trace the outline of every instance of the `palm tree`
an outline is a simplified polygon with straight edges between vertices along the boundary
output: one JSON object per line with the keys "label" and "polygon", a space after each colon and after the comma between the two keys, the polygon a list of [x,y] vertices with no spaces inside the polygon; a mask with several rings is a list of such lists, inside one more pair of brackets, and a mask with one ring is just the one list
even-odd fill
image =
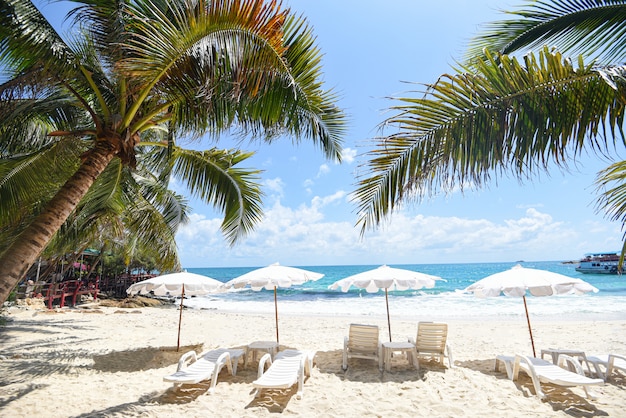
{"label": "palm tree", "polygon": [[[336,106],[334,93],[321,88],[320,55],[312,33],[303,18],[295,17],[278,2],[253,0],[117,0],[80,0],[68,16],[73,19],[75,37],[67,42],[28,0],[0,0],[0,59],[4,75],[0,90],[0,141],[2,149],[12,149],[14,169],[4,169],[0,184],[1,202],[0,231],[15,228],[21,232],[0,255],[0,302],[4,300],[47,244],[71,215],[79,216],[77,209],[89,205],[87,193],[93,193],[93,214],[109,201],[106,196],[124,191],[123,171],[144,168],[165,184],[172,175],[186,183],[191,192],[224,212],[223,232],[231,244],[248,233],[261,216],[261,195],[256,171],[236,168],[250,153],[213,149],[201,152],[180,148],[178,139],[196,139],[207,135],[215,139],[234,128],[242,135],[269,141],[281,135],[291,135],[295,140],[312,139],[330,159],[340,160],[344,115]],[[66,156],[40,173],[53,189],[31,184],[32,175],[18,176],[53,154]],[[36,214],[33,220],[15,215],[17,207]],[[24,198],[28,189],[36,189],[42,201]],[[21,155],[16,150],[30,150],[39,143],[39,152]]]}
{"label": "palm tree", "polygon": [[[141,164],[136,170],[121,169],[119,160],[115,160],[107,168],[47,246],[46,251],[50,250],[57,255],[68,254],[84,248],[101,248],[105,243],[122,243],[129,251],[138,248],[156,259],[159,270],[164,271],[180,269],[175,240],[175,235],[180,225],[187,222],[189,209],[184,197],[170,190]],[[116,176],[111,176],[110,172],[115,172]]]}
{"label": "palm tree", "polygon": [[[421,96],[397,98],[399,104],[392,107],[393,115],[381,125],[396,127],[397,131],[377,139],[374,148],[368,152],[365,174],[359,179],[355,197],[359,210],[359,224],[363,231],[378,224],[402,202],[457,188],[480,187],[507,172],[521,180],[528,180],[554,163],[566,169],[584,150],[608,156],[614,147],[624,145],[623,123],[626,100],[626,65],[586,63],[582,55],[572,60],[556,50],[542,47],[535,53],[527,49],[547,42],[569,52],[593,53],[598,60],[623,60],[626,50],[624,30],[626,23],[626,1],[609,0],[567,1],[530,1],[525,9],[512,13],[520,18],[493,23],[482,37],[478,37],[471,45],[469,59],[451,74],[444,74],[433,84],[427,85]],[[598,175],[601,197],[597,206],[626,225],[626,163],[614,164]],[[511,54],[520,49],[527,53],[520,59]]]}

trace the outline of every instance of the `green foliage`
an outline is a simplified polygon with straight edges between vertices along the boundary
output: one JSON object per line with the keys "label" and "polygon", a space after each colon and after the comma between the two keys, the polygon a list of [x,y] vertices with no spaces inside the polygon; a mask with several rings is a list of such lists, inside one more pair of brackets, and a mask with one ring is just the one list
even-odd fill
{"label": "green foliage", "polygon": [[550,0],[526,1],[521,9],[506,12],[510,19],[488,23],[482,33],[471,42],[466,55],[469,62],[476,56],[482,56],[485,50],[507,54],[518,52],[523,53],[540,50],[544,45],[550,45],[564,53],[579,54],[599,60],[607,64],[620,62],[626,54],[626,42],[624,42],[624,22],[626,18],[626,0]]}
{"label": "green foliage", "polygon": [[[376,139],[373,149],[368,152],[364,172],[358,181],[354,199],[359,211],[358,223],[363,231],[377,225],[402,202],[456,189],[481,187],[503,175],[511,175],[525,182],[554,164],[564,169],[583,152],[611,155],[613,150],[626,144],[623,128],[626,98],[624,65],[600,66],[581,55],[573,62],[555,49],[544,47],[519,59],[510,54],[522,48],[539,46],[548,41],[570,51],[577,51],[587,54],[594,52],[601,58],[623,60],[626,44],[622,28],[626,22],[626,0],[584,0],[575,2],[555,0],[530,2],[522,10],[510,13],[521,17],[492,24],[472,44],[467,63],[444,75],[413,97],[397,97],[399,104],[391,108],[393,115],[381,125],[395,132]],[[624,164],[617,164],[599,174],[598,185],[602,192],[598,207],[626,226],[623,184]]]}
{"label": "green foliage", "polygon": [[[187,220],[188,207],[185,199],[167,188],[173,178],[187,185],[191,194],[224,212],[223,233],[231,245],[246,236],[262,216],[262,194],[258,179],[259,171],[240,167],[251,154],[238,150],[185,151],[178,143],[179,138],[198,139],[207,136],[216,138],[234,129],[247,138],[270,141],[279,136],[290,136],[296,142],[306,139],[318,145],[328,158],[340,161],[345,115],[335,104],[335,93],[322,87],[321,56],[312,31],[304,18],[292,16],[279,2],[250,0],[219,0],[206,2],[170,1],[79,1],[68,17],[73,26],[68,39],[57,32],[29,0],[0,1],[0,64],[3,82],[0,90],[0,260],[13,259],[18,235],[28,232],[39,234],[38,228],[29,229],[56,197],[73,211],[51,241],[46,253],[60,255],[94,244],[122,247],[127,261],[140,252],[156,258],[162,270],[175,269],[179,264],[174,239],[177,228]],[[77,172],[94,166],[84,162],[95,155],[107,158],[88,191],[82,197],[69,199],[70,191],[63,189]],[[30,250],[24,259],[34,259],[36,250]]]}

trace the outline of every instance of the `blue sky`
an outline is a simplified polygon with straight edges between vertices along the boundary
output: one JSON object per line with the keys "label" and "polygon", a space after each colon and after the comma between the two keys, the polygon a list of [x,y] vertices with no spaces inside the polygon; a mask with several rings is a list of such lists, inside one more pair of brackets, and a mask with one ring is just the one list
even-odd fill
{"label": "blue sky", "polygon": [[[324,84],[340,93],[339,104],[349,116],[343,164],[339,165],[325,160],[319,150],[309,143],[293,144],[287,138],[269,146],[257,143],[245,144],[243,148],[257,152],[244,166],[263,169],[265,218],[251,235],[230,249],[219,231],[221,215],[199,201],[189,199],[194,210],[190,222],[178,232],[177,242],[183,267],[262,266],[278,261],[285,265],[405,264],[559,260],[576,259],[587,252],[616,250],[621,248],[620,224],[605,219],[594,207],[594,180],[596,172],[610,163],[595,156],[583,156],[567,174],[557,169],[521,185],[514,179],[501,178],[487,189],[431,198],[419,204],[412,203],[397,212],[377,230],[366,233],[363,239],[355,226],[356,212],[350,198],[368,140],[380,133],[376,126],[387,117],[386,109],[395,103],[388,97],[404,95],[418,87],[410,83],[432,83],[439,75],[450,71],[456,60],[462,58],[466,42],[481,29],[481,25],[505,17],[498,10],[509,9],[521,2],[490,0],[444,0],[433,2],[398,0],[384,2],[369,0],[288,0],[283,3],[305,16],[313,27],[323,56]],[[225,138],[220,145],[231,147]]]}

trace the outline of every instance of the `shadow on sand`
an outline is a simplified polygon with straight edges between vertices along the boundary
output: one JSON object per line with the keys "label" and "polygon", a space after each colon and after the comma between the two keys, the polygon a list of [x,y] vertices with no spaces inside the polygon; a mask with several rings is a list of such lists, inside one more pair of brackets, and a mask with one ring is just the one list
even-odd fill
{"label": "shadow on sand", "polygon": [[[568,415],[576,417],[587,417],[608,416],[608,413],[599,409],[586,398],[575,393],[570,388],[552,384],[540,383],[546,397],[541,401],[536,395],[532,380],[525,372],[520,372],[517,380],[509,382],[516,386],[522,393],[526,397],[537,397],[537,402],[545,402],[551,405],[554,411],[562,411]],[[457,363],[459,367],[463,367],[500,379],[509,381],[505,371],[495,371],[495,364],[493,359],[487,360],[470,360]]]}

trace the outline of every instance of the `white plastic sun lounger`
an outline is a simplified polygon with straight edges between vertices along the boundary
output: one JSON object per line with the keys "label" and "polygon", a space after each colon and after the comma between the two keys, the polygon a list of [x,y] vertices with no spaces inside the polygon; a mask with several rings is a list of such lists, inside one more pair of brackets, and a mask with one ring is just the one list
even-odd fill
{"label": "white plastic sun lounger", "polygon": [[585,376],[582,367],[577,360],[567,355],[561,354],[558,359],[559,364],[567,363],[571,367],[575,369],[576,373],[565,369],[548,361],[538,358],[519,355],[507,356],[500,355],[496,357],[495,364],[495,370],[498,371],[499,362],[504,363],[508,377],[512,380],[517,380],[520,368],[530,376],[534,386],[536,394],[542,398],[547,397],[541,388],[541,383],[549,383],[565,387],[582,386],[585,391],[586,396],[591,399],[596,399],[596,395],[588,390],[588,386],[605,384],[602,379],[593,379]]}
{"label": "white plastic sun lounger", "polygon": [[[612,372],[618,370],[626,374],[626,356],[619,355],[615,354],[609,354],[607,355],[597,355],[587,356],[587,361],[593,364],[596,371],[597,375],[605,380],[610,379]],[[601,370],[604,366],[605,371]]]}
{"label": "white plastic sun lounger", "polygon": [[[174,383],[176,387],[185,384],[195,384],[205,380],[211,379],[211,386],[207,393],[211,394],[214,390],[221,370],[225,365],[232,375],[236,375],[236,369],[239,358],[246,352],[242,349],[227,349],[221,348],[219,349],[211,350],[197,358],[195,351],[190,351],[184,354],[179,361],[176,372],[163,378],[164,381]],[[232,358],[235,362],[230,362]]]}
{"label": "white plastic sun lounger", "polygon": [[[302,396],[304,379],[305,375],[310,376],[315,352],[292,350],[285,350],[276,354],[273,362],[269,353],[264,355],[259,361],[258,378],[252,383],[256,389],[255,396],[258,396],[263,389],[286,389],[292,387],[297,381],[298,385],[297,396],[299,400]],[[269,368],[265,370],[266,363],[269,364]]]}

